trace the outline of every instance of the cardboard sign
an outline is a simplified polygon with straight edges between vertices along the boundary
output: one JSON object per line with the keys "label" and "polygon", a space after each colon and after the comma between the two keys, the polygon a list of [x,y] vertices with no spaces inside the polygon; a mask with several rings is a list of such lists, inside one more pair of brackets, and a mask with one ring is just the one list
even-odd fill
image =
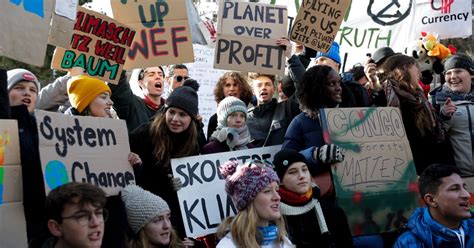
{"label": "cardboard sign", "polygon": [[78,116],[70,116],[58,113],[36,110],[35,114],[37,121],[41,162],[45,183],[46,193],[60,185],[74,181],[94,184],[103,189],[107,195],[117,195],[121,189],[130,184],[135,184],[135,178],[132,167],[128,162],[128,156],[130,152],[128,134],[125,121],[116,119]]}
{"label": "cardboard sign", "polygon": [[303,1],[293,25],[290,36],[291,40],[297,42],[321,52],[328,53],[332,43],[335,38],[347,9],[351,1],[331,0],[320,0],[318,1]]}
{"label": "cardboard sign", "polygon": [[22,169],[21,170],[20,151],[17,122],[16,120],[0,120],[0,224],[0,237],[2,240],[2,246],[7,247],[27,247],[26,224],[23,206]]}
{"label": "cardboard sign", "polygon": [[158,1],[154,0],[132,1],[126,1],[112,0],[111,4],[115,18],[135,29],[137,33],[130,49],[127,60],[125,65],[125,69],[141,68],[162,65],[185,63],[193,61],[192,39],[186,9],[186,5],[185,0],[167,0]]}
{"label": "cardboard sign", "polygon": [[2,2],[0,10],[0,39],[0,56],[4,56],[29,64],[37,66],[43,66],[47,47],[50,24],[54,1],[52,0],[46,0],[28,1],[11,0]]}
{"label": "cardboard sign", "polygon": [[276,44],[276,40],[287,35],[286,29],[287,25],[287,10],[285,6],[280,6],[265,4],[250,3],[231,1],[220,1],[218,16],[218,25],[214,68],[236,70],[251,72],[258,72],[268,74],[274,74],[283,75],[285,68],[285,50]]}
{"label": "cardboard sign", "polygon": [[104,15],[87,9],[82,7],[78,7],[77,16],[70,46],[66,49],[57,47],[52,62],[52,67],[61,70],[68,70],[74,67],[82,67],[88,75],[98,78],[111,83],[117,84],[127,56],[129,48],[135,35],[135,31],[111,18]]}
{"label": "cardboard sign", "polygon": [[353,235],[372,234],[399,228],[404,224],[418,204],[418,197],[417,178],[413,160],[403,123],[401,114],[398,108],[385,107],[387,108],[336,108],[319,110],[326,143],[335,144],[343,148],[345,156],[344,161],[336,164],[331,168],[336,191],[336,200],[339,206],[344,209],[348,217],[348,222]]}
{"label": "cardboard sign", "polygon": [[202,236],[215,232],[217,227],[223,219],[230,216],[234,216],[237,212],[232,200],[225,191],[225,181],[219,171],[219,166],[230,160],[237,160],[241,165],[254,159],[273,161],[273,157],[277,152],[281,150],[281,145],[228,152],[174,159],[170,160],[174,177],[180,178],[183,183],[183,187],[177,192],[187,236],[190,237]]}

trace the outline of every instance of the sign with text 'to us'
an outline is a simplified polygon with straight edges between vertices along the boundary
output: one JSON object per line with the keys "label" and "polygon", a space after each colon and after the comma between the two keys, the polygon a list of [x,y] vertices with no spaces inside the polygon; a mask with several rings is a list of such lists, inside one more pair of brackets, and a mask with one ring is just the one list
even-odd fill
{"label": "sign with text 'to us'", "polygon": [[128,156],[130,152],[128,134],[125,121],[109,118],[105,118],[81,116],[71,116],[59,113],[36,110],[35,114],[37,122],[39,141],[39,148],[46,193],[59,186],[71,182],[81,182],[94,184],[103,189],[107,195],[117,195],[121,189],[130,184],[135,184],[135,177],[131,166],[128,161]]}
{"label": "sign with text 'to us'", "polygon": [[352,1],[336,0],[304,0],[299,10],[291,31],[290,38],[291,40],[321,52],[328,53],[332,43],[335,38],[344,17],[345,13],[351,2]]}

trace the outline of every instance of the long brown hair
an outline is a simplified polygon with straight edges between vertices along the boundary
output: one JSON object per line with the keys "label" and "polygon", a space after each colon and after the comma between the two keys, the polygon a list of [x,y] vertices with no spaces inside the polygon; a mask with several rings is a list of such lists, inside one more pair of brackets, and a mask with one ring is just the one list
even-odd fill
{"label": "long brown hair", "polygon": [[183,137],[187,137],[187,142],[184,142],[179,150],[175,151],[172,150],[176,141],[168,127],[166,123],[166,114],[162,113],[156,117],[153,121],[150,126],[150,132],[152,140],[154,144],[153,154],[158,161],[162,161],[163,165],[165,166],[169,165],[170,159],[173,158],[185,157],[186,156],[193,155],[199,148],[198,141],[197,143],[198,137],[197,130],[195,121],[193,118],[188,128],[181,134]]}
{"label": "long brown hair", "polygon": [[[220,239],[226,235],[226,233],[230,231],[234,243],[237,244],[237,247],[259,247],[263,240],[261,233],[260,233],[257,228],[258,215],[254,205],[253,201],[248,207],[241,211],[235,216],[224,219],[217,229],[217,237]],[[282,216],[278,220],[274,221],[278,228],[278,235],[277,240],[278,244],[283,244],[286,234],[286,229],[284,220]]]}
{"label": "long brown hair", "polygon": [[214,89],[215,102],[220,103],[225,97],[223,88],[228,78],[232,78],[239,86],[240,94],[240,100],[241,100],[247,105],[249,104],[251,100],[253,95],[252,90],[247,80],[247,79],[242,73],[238,72],[225,72],[219,79]]}
{"label": "long brown hair", "polygon": [[[383,65],[384,77],[384,81],[389,80],[392,84],[400,89],[409,93],[415,97],[420,104],[430,104],[424,96],[420,85],[410,76],[409,69],[413,66],[418,66],[414,58],[401,54],[397,54],[388,58]],[[432,133],[435,124],[432,121],[431,113],[425,108],[421,108],[421,110],[417,109],[409,109],[411,116],[414,120],[417,129],[421,136],[425,136]]]}

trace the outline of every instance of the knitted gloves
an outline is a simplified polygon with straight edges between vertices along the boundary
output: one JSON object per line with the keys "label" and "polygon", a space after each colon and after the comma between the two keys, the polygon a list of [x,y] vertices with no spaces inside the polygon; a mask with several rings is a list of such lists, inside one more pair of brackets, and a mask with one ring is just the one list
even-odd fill
{"label": "knitted gloves", "polygon": [[341,148],[339,146],[332,144],[328,144],[330,145],[324,145],[318,148],[315,148],[313,154],[313,158],[319,163],[325,164],[329,164],[337,162],[340,162],[344,160],[344,155],[342,152]]}

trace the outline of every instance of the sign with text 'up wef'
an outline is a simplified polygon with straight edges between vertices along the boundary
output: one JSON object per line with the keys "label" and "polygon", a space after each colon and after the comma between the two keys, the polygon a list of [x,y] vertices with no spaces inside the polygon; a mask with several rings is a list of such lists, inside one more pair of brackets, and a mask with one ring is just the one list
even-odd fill
{"label": "sign with text 'up wef'", "polygon": [[128,156],[130,152],[128,134],[125,121],[116,119],[82,116],[72,116],[40,110],[35,110],[37,122],[40,156],[45,184],[46,193],[59,186],[71,182],[81,182],[94,184],[103,189],[107,195],[117,195],[121,189],[130,184],[135,184],[135,177],[131,166],[128,161]]}
{"label": "sign with text 'up wef'", "polygon": [[74,67],[82,67],[88,75],[98,78],[111,83],[117,84],[127,56],[129,48],[135,35],[135,31],[111,18],[104,15],[87,9],[82,7],[77,7],[77,15],[70,47],[66,48],[57,47],[53,57],[52,67],[61,70],[68,70]]}
{"label": "sign with text 'up wef'", "polygon": [[320,110],[321,120],[325,142],[338,145],[342,148],[345,155],[344,161],[335,164],[332,168],[333,181],[336,191],[336,200],[339,206],[345,210],[351,230],[353,235],[371,234],[400,228],[406,221],[412,212],[418,205],[418,198],[417,177],[409,144],[403,124],[402,117],[399,109],[391,107],[383,108],[332,108]]}
{"label": "sign with text 'up wef'", "polygon": [[125,65],[125,69],[141,68],[162,65],[181,64],[179,63],[193,62],[194,58],[192,44],[192,38],[186,8],[186,4],[185,0],[144,0],[139,1],[125,0],[112,0],[111,2],[114,18],[130,26],[136,30],[137,34],[133,42]]}
{"label": "sign with text 'up wef'", "polygon": [[287,37],[287,8],[283,6],[232,1],[220,1],[218,15],[218,25],[216,38],[214,68],[234,70],[249,72],[256,72],[273,75],[284,75],[285,65],[285,49],[276,44],[276,40],[283,37]]}

